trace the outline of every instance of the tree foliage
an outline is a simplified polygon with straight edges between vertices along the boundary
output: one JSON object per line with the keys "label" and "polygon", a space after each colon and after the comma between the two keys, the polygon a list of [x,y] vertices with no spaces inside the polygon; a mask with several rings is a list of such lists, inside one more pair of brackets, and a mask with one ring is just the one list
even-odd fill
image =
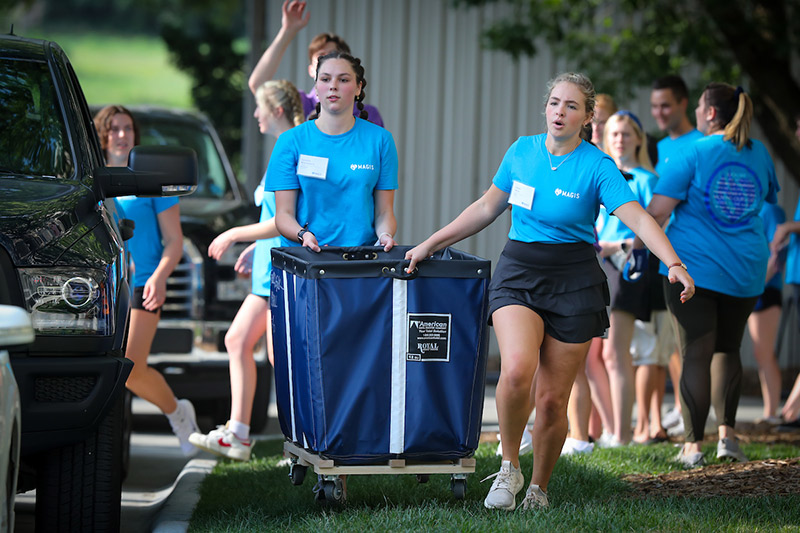
{"label": "tree foliage", "polygon": [[157,19],[160,34],[168,48],[177,67],[187,73],[192,79],[192,97],[195,106],[209,117],[216,128],[227,153],[232,160],[238,160],[241,151],[242,131],[242,91],[247,86],[243,73],[245,53],[236,49],[235,42],[244,35],[242,7],[240,1],[190,0],[141,0],[140,4]]}
{"label": "tree foliage", "polygon": [[782,159],[796,180],[800,183],[800,143],[794,136],[795,118],[800,112],[800,86],[792,74],[791,61],[800,51],[800,0],[689,0],[682,2],[670,0],[452,0],[456,6],[483,6],[489,4],[506,4],[510,10],[508,16],[488,22],[480,37],[485,48],[506,51],[515,58],[535,55],[544,44],[591,77],[597,87],[620,98],[631,96],[636,88],[647,86],[657,77],[670,73],[697,73],[696,95],[708,81],[724,81],[745,87],[753,98],[756,117],[776,154]]}

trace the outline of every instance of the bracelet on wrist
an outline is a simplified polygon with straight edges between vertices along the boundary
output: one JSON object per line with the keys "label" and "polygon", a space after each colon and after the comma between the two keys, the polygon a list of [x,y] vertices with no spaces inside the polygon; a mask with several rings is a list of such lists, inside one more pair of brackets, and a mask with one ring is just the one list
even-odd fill
{"label": "bracelet on wrist", "polygon": [[390,236],[388,237],[393,238],[393,236],[391,233],[387,232],[383,232],[379,235],[378,236],[378,242],[380,242],[380,239],[385,235]]}
{"label": "bracelet on wrist", "polygon": [[303,239],[305,234],[308,233],[314,235],[313,232],[312,232],[307,229],[309,224],[308,222],[298,231],[297,236],[298,240],[300,244],[303,244]]}
{"label": "bracelet on wrist", "polygon": [[680,267],[687,271],[689,271],[688,270],[687,266],[684,263],[680,262],[676,262],[678,263],[673,263],[668,266],[668,270],[673,268],[674,267]]}

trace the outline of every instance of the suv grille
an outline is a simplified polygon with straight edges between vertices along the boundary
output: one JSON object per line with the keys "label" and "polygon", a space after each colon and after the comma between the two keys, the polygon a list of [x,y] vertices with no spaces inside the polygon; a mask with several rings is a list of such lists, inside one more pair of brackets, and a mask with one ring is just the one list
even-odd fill
{"label": "suv grille", "polygon": [[162,308],[161,318],[184,319],[199,319],[202,315],[202,309],[204,305],[203,266],[203,258],[198,249],[188,238],[184,238],[182,259],[168,279],[166,290],[166,300]]}
{"label": "suv grille", "polygon": [[94,388],[96,383],[96,377],[92,376],[88,376],[80,377],[77,376],[73,377],[39,377],[35,379],[34,388],[34,397],[36,402],[48,402],[63,403],[67,402],[71,403],[83,401],[88,397]]}

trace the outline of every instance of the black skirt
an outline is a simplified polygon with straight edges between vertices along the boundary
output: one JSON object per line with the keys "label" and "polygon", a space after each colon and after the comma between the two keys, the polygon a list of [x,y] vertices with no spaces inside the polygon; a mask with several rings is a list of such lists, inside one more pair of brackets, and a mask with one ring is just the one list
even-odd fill
{"label": "black skirt", "polygon": [[562,342],[581,343],[604,334],[609,325],[607,310],[610,298],[606,277],[598,261],[594,247],[586,242],[555,244],[529,243],[509,240],[504,249],[493,274],[489,290],[489,314],[506,305],[522,305],[533,310],[543,318],[547,333]]}

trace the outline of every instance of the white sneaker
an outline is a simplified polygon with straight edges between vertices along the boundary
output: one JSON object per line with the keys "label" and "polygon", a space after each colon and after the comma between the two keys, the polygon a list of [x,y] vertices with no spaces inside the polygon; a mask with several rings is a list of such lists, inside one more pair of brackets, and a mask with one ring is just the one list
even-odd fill
{"label": "white sneaker", "polygon": [[610,433],[604,431],[601,436],[596,443],[599,448],[618,448],[624,445],[618,440],[616,436]]}
{"label": "white sneaker", "polygon": [[191,457],[197,454],[198,450],[189,441],[189,437],[192,433],[199,432],[199,428],[196,421],[196,417],[194,408],[191,402],[186,399],[182,399],[177,402],[177,415],[169,416],[168,418],[173,432],[179,439],[182,452],[186,457]]}
{"label": "white sneaker", "polygon": [[240,461],[249,461],[251,452],[251,440],[240,440],[227,426],[220,425],[206,435],[199,432],[192,433],[189,437],[189,442],[198,448],[220,456]]}
{"label": "white sneaker", "polygon": [[682,416],[681,411],[674,407],[662,416],[662,426],[665,430],[671,428],[679,423],[683,424],[682,423]]}
{"label": "white sneaker", "polygon": [[527,490],[526,495],[521,504],[523,511],[528,510],[547,509],[549,506],[549,500],[547,494],[537,485],[531,484]]}
{"label": "white sneaker", "polygon": [[667,429],[667,435],[671,437],[675,437],[682,436],[684,433],[685,428],[683,418],[680,418],[678,422],[671,427]]}
{"label": "white sneaker", "polygon": [[520,470],[512,465],[510,461],[503,461],[499,472],[489,476],[482,481],[495,477],[494,481],[491,488],[484,501],[484,507],[491,509],[502,509],[511,511],[515,510],[516,505],[515,500],[515,496],[522,488],[524,484],[524,477]]}
{"label": "white sneaker", "polygon": [[565,441],[561,451],[560,455],[564,456],[585,453],[592,453],[595,444],[568,437]]}
{"label": "white sneaker", "polygon": [[[519,453],[520,456],[530,453],[532,453],[533,449],[532,438],[532,433],[526,428],[523,433],[520,446]],[[496,453],[497,456],[502,456],[503,453],[502,442],[499,442],[498,447]],[[497,434],[498,440],[500,439],[500,434]]]}

